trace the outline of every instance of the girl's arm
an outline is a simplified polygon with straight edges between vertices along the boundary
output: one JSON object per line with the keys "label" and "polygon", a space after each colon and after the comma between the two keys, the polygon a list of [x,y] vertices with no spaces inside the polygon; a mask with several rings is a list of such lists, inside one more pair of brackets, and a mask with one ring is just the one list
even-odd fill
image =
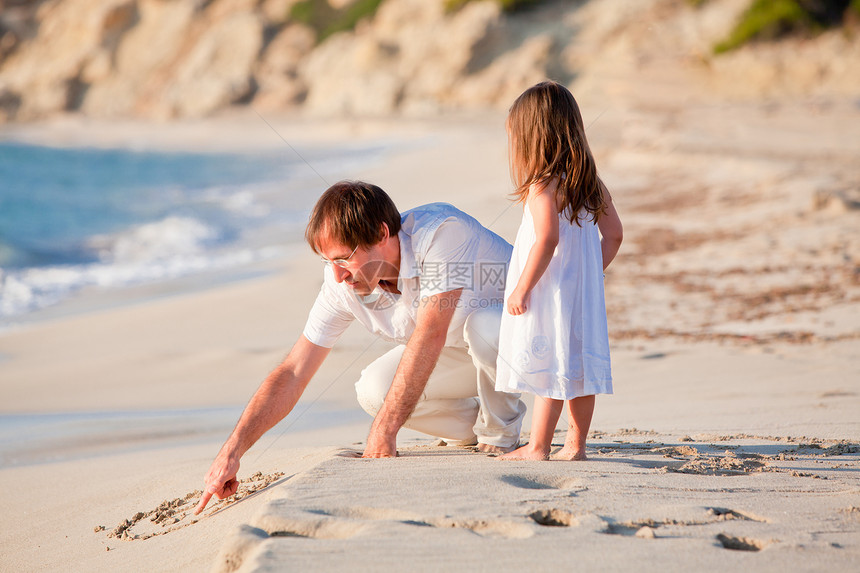
{"label": "girl's arm", "polygon": [[545,271],[548,266],[559,240],[559,228],[557,204],[555,195],[556,187],[556,181],[551,181],[545,184],[535,184],[531,186],[527,200],[535,226],[536,240],[530,251],[524,268],[517,284],[508,299],[507,305],[508,311],[511,315],[518,315],[524,313],[527,308],[529,294]]}
{"label": "girl's arm", "polygon": [[604,271],[615,257],[619,249],[623,239],[623,227],[609,192],[604,187],[604,191],[607,199],[606,211],[600,218],[598,222],[598,227],[602,236],[601,245]]}

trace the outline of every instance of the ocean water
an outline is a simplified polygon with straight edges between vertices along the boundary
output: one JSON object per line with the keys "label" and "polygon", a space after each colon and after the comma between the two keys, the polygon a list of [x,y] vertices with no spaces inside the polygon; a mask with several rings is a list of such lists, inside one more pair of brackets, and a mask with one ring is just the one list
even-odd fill
{"label": "ocean water", "polygon": [[305,151],[302,158],[291,151],[249,154],[149,152],[120,149],[69,149],[0,142],[0,325],[18,321],[30,313],[57,304],[85,288],[114,289],[167,280],[208,271],[238,272],[246,266],[283,255],[287,244],[299,241],[309,211],[319,194],[330,184],[379,159],[387,147],[383,142],[362,147]]}

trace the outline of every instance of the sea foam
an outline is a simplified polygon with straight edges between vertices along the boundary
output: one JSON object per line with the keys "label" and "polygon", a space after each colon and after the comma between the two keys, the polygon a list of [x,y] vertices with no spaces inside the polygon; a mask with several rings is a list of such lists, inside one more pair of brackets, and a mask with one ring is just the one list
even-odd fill
{"label": "sea foam", "polygon": [[0,318],[8,318],[55,304],[76,291],[89,286],[113,288],[171,279],[202,271],[223,269],[259,261],[275,255],[277,249],[217,248],[223,234],[217,229],[193,218],[171,216],[159,221],[136,226],[114,235],[98,235],[87,241],[87,246],[96,253],[98,261],[93,263],[57,265],[0,270]]}

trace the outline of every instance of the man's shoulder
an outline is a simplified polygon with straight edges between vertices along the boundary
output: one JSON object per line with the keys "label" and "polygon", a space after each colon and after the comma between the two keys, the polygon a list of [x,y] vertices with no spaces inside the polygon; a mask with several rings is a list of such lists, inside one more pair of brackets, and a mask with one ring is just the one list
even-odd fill
{"label": "man's shoulder", "polygon": [[447,203],[434,203],[420,206],[403,213],[403,223],[401,232],[406,235],[417,260],[422,261],[427,253],[433,249],[438,257],[440,250],[449,251],[453,255],[462,256],[463,248],[477,255],[499,258],[509,257],[510,244],[482,224],[478,220],[461,210]]}
{"label": "man's shoulder", "polygon": [[433,223],[437,221],[441,222],[448,218],[457,218],[472,219],[472,217],[449,203],[440,202],[436,202],[415,207],[401,213],[401,219],[404,224],[412,222],[414,226],[425,226]]}
{"label": "man's shoulder", "polygon": [[433,235],[439,227],[446,223],[450,226],[462,226],[468,228],[473,233],[480,233],[488,230],[472,216],[452,205],[447,203],[438,202],[419,206],[401,213],[402,229],[411,236]]}

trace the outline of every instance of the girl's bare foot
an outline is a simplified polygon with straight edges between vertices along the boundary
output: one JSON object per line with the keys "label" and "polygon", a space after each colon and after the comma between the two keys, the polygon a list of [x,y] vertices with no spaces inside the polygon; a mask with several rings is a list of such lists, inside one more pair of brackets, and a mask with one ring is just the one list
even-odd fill
{"label": "girl's bare foot", "polygon": [[577,449],[570,446],[566,445],[551,457],[555,460],[576,461],[584,461],[588,459],[586,455],[585,449]]}
{"label": "girl's bare foot", "polygon": [[528,460],[543,461],[549,459],[549,449],[543,449],[536,447],[529,443],[513,451],[500,456],[499,459],[512,460]]}

